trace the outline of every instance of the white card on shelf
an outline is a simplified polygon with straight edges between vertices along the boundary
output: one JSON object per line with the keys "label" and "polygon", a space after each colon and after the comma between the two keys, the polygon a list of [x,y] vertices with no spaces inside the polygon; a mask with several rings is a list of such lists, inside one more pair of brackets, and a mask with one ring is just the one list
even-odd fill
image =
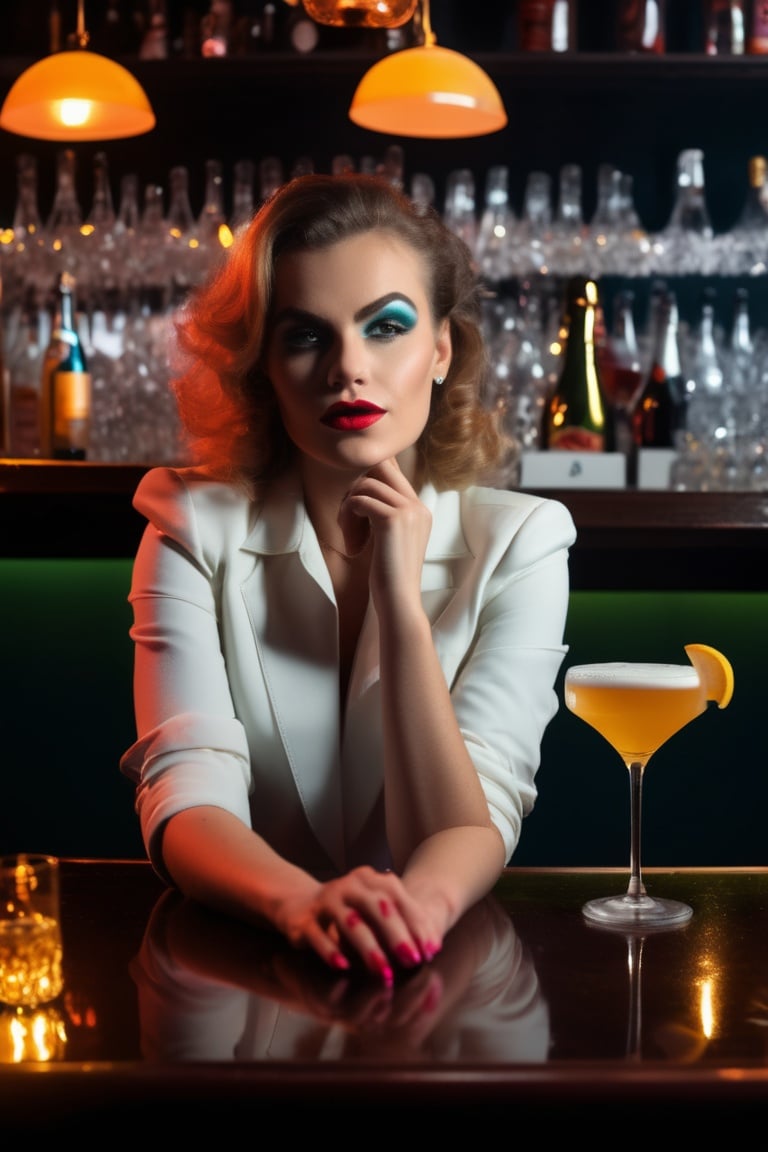
{"label": "white card on shelf", "polygon": [[637,455],[637,476],[636,485],[638,489],[670,489],[670,469],[677,456],[676,449],[656,448],[640,448]]}
{"label": "white card on shelf", "polygon": [[622,453],[583,452],[568,450],[537,451],[523,452],[521,459],[521,486],[529,488],[626,488],[626,456]]}

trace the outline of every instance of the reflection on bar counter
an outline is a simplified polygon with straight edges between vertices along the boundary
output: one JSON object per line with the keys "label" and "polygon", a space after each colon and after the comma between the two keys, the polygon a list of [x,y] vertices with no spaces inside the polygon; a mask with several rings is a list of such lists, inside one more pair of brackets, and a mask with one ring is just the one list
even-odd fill
{"label": "reflection on bar counter", "polygon": [[[487,169],[483,190],[470,168],[449,172],[441,205],[432,175],[421,170],[406,175],[403,148],[390,143],[379,157],[335,155],[329,169],[375,172],[401,186],[418,202],[435,206],[472,249],[487,290],[485,317],[491,365],[487,383],[487,402],[501,409],[516,445],[501,483],[520,484],[520,455],[540,450],[541,412],[560,370],[563,283],[571,276],[590,276],[600,285],[601,311],[596,343],[601,368],[626,356],[623,331],[636,327],[635,380],[644,379],[650,367],[655,302],[681,278],[718,277],[718,316],[712,316],[700,301],[686,316],[681,300],[679,337],[687,400],[685,428],[678,433],[668,478],[659,486],[680,489],[767,490],[768,334],[760,325],[750,326],[750,290],[728,278],[762,278],[768,270],[768,198],[765,157],[752,156],[745,174],[743,208],[727,233],[713,232],[706,201],[705,156],[699,148],[684,149],[677,157],[672,211],[665,226],[654,234],[645,229],[634,205],[632,175],[604,162],[596,172],[596,207],[590,217],[583,211],[581,166],[568,162],[556,173],[528,171],[520,208],[512,203],[509,166],[499,163]],[[196,213],[190,201],[189,169],[178,164],[167,173],[168,187],[152,181],[140,190],[135,174],[121,174],[117,210],[113,207],[108,155],[97,152],[90,175],[91,203],[86,214],[78,198],[74,151],[63,148],[57,155],[55,194],[45,220],[38,205],[38,158],[26,151],[17,156],[17,199],[13,222],[0,231],[0,266],[6,387],[3,455],[14,458],[42,457],[37,417],[42,360],[49,339],[57,279],[66,270],[78,284],[78,328],[92,376],[92,408],[87,460],[132,463],[185,463],[185,454],[169,380],[168,356],[173,316],[191,291],[225,255],[234,233],[286,178],[314,169],[312,157],[300,156],[290,168],[276,155],[238,161],[230,175],[214,157],[205,162],[203,203]],[[627,439],[633,398],[623,395],[615,416],[617,446],[629,459],[638,446]],[[721,372],[717,388],[701,364],[703,334]],[[620,291],[603,293],[602,284],[611,277],[621,282]],[[644,296],[650,299],[647,316],[632,310]]]}

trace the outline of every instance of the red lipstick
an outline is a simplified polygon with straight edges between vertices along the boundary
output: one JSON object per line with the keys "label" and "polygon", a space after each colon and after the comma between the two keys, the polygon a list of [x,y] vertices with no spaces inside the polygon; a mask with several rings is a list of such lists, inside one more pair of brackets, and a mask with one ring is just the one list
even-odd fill
{"label": "red lipstick", "polygon": [[376,405],[366,401],[351,402],[337,402],[330,406],[321,417],[321,422],[328,427],[344,431],[364,429],[374,424],[387,413]]}

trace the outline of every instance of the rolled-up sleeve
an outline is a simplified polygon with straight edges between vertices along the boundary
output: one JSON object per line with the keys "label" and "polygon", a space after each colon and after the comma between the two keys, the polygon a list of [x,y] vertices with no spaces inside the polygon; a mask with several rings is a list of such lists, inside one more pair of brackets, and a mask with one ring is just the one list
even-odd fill
{"label": "rolled-up sleeve", "polygon": [[137,784],[136,807],[149,857],[157,870],[164,876],[160,846],[160,834],[167,820],[179,811],[190,807],[209,805],[224,808],[248,823],[250,818],[248,800],[250,772],[247,743],[244,731],[239,721],[209,715],[185,714],[171,717],[141,737],[124,755],[121,761],[122,771]]}
{"label": "rolled-up sleeve", "polygon": [[540,762],[541,741],[547,726],[559,708],[554,684],[567,650],[564,635],[569,596],[568,552],[575,539],[575,530],[569,511],[557,501],[527,502],[525,517],[515,528],[511,539],[482,592],[474,638],[451,687],[453,705],[469,751],[483,787],[493,822],[502,836],[508,861],[518,844],[524,816],[532,810],[537,794],[535,778]]}
{"label": "rolled-up sleeve", "polygon": [[196,511],[179,474],[163,468],[147,474],[133,503],[149,520],[136,557],[129,600],[134,613],[130,635],[134,643],[134,699],[138,740],[121,757],[120,770],[136,784],[136,807],[147,852],[157,871],[167,879],[161,859],[161,831],[171,816],[186,808],[205,805],[220,806],[249,824],[250,760],[246,732],[235,714],[220,636],[216,595],[217,559],[200,545]]}

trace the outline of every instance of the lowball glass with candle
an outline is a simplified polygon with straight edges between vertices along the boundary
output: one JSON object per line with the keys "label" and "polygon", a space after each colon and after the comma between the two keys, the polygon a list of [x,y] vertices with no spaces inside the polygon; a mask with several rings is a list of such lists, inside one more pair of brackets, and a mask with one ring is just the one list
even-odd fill
{"label": "lowball glass with candle", "polygon": [[693,911],[685,902],[649,897],[642,881],[640,857],[642,783],[645,769],[651,757],[668,739],[706,709],[710,700],[725,708],[732,698],[734,677],[731,665],[721,653],[706,645],[693,644],[684,647],[691,664],[683,665],[621,662],[575,665],[567,670],[565,678],[565,701],[568,708],[602,735],[621,756],[629,772],[631,799],[630,878],[626,894],[593,899],[583,906],[583,915],[591,922],[608,927],[641,929],[671,927],[687,922]]}
{"label": "lowball glass with candle", "polygon": [[60,995],[63,987],[62,966],[62,948],[59,906],[59,875],[58,860],[51,856],[27,854],[0,857],[0,1002],[15,1008],[36,1008],[53,1000]]}

